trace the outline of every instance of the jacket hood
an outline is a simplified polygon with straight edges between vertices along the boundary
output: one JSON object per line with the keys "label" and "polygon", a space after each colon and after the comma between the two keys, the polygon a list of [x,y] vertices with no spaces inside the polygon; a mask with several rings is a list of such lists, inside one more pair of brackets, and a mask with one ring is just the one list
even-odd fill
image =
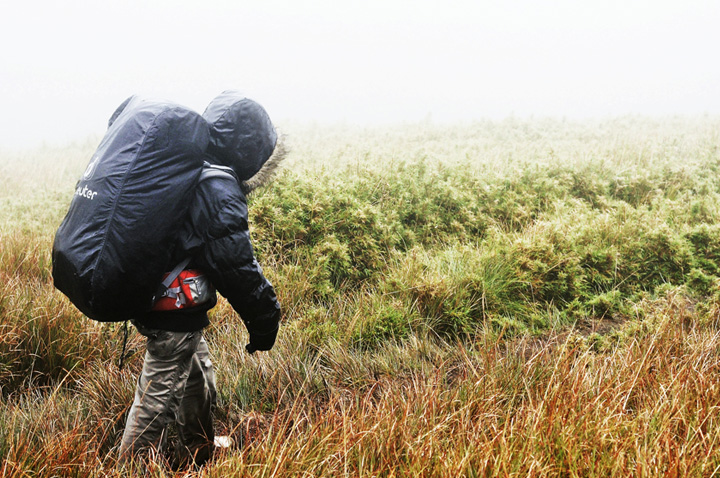
{"label": "jacket hood", "polygon": [[224,92],[211,101],[202,116],[207,122],[210,128],[210,141],[207,152],[213,161],[232,168],[240,181],[248,180],[258,172],[273,153],[277,142],[277,133],[265,109],[258,103],[246,97],[237,91],[230,90]]}

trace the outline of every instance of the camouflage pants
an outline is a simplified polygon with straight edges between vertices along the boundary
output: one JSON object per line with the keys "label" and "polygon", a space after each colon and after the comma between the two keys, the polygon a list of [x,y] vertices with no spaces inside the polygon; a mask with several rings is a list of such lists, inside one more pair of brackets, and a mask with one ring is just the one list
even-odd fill
{"label": "camouflage pants", "polygon": [[177,429],[178,443],[171,461],[178,465],[195,462],[200,465],[212,455],[214,435],[212,424],[212,418],[216,397],[214,373],[207,346],[201,332],[173,332],[146,328],[135,324],[139,332],[147,337],[147,347],[142,372],[138,380],[133,404],[128,416],[120,448],[120,461],[152,451],[164,454],[169,425],[174,423]]}

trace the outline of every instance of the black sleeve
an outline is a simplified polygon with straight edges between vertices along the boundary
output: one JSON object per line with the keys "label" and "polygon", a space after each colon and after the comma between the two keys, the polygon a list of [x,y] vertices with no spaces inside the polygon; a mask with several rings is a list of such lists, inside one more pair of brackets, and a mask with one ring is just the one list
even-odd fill
{"label": "black sleeve", "polygon": [[250,346],[258,350],[269,350],[274,345],[280,318],[280,306],[273,287],[264,275],[262,269],[255,258],[249,234],[247,202],[237,183],[231,184],[229,179],[211,179],[202,184],[206,200],[200,202],[206,209],[207,226],[205,228],[204,250],[201,256],[202,267],[220,294],[225,297],[244,322],[250,335]]}

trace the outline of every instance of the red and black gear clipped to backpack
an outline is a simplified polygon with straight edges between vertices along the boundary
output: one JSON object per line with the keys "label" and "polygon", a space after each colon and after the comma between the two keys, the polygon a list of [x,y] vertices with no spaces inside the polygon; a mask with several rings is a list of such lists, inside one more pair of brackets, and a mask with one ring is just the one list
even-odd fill
{"label": "red and black gear clipped to backpack", "polygon": [[209,140],[208,124],[199,114],[185,107],[172,103],[147,100],[134,96],[125,101],[112,116],[106,133],[77,185],[69,210],[56,233],[52,252],[54,284],[87,316],[101,322],[123,321],[148,312],[152,308],[164,274],[175,265],[170,263],[172,247],[186,216],[193,192],[203,170],[204,156]]}

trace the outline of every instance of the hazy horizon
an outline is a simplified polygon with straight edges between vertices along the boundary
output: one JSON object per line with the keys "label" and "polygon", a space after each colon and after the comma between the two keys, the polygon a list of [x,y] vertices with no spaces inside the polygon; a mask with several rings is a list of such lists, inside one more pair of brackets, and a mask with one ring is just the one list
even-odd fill
{"label": "hazy horizon", "polygon": [[6,46],[0,55],[0,149],[80,140],[103,132],[108,117],[120,102],[132,94],[168,99],[201,111],[214,96],[226,89],[239,89],[263,104],[275,120],[368,125],[422,121],[448,122],[533,116],[578,119],[636,115],[650,116],[720,114],[720,66],[710,53],[720,42],[720,4],[707,1],[645,1],[575,2],[564,0],[542,5],[527,0],[498,3],[463,1],[368,1],[361,5],[324,1],[300,3],[278,0],[255,4],[228,1],[194,2],[157,0],[107,4],[76,0],[60,4],[50,1],[9,5],[0,23],[0,38]]}

